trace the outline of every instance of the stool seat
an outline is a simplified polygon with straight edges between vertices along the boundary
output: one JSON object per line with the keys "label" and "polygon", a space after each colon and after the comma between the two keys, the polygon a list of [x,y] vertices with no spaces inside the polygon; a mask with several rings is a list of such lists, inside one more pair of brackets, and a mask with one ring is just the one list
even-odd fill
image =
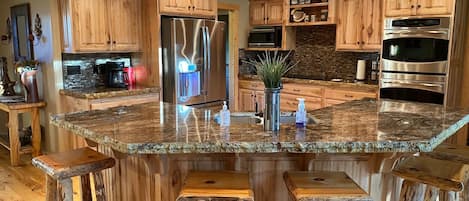
{"label": "stool seat", "polygon": [[338,201],[342,200],[347,201],[372,201],[372,198],[362,189],[344,172],[315,171],[313,172],[292,171],[284,173],[284,178],[287,186],[292,196],[298,201],[322,201],[331,200]]}
{"label": "stool seat", "polygon": [[109,157],[86,147],[66,152],[39,156],[32,159],[32,164],[40,169],[50,176],[57,180],[59,180],[76,176],[79,176],[103,170],[115,166],[115,160],[111,157]]}
{"label": "stool seat", "polygon": [[450,161],[436,159],[428,157],[417,157],[413,156],[405,159],[401,162],[393,169],[392,173],[397,176],[409,181],[431,185],[437,188],[448,191],[462,191],[464,186],[463,183],[466,178],[466,174],[469,170],[469,166],[461,163]]}
{"label": "stool seat", "polygon": [[254,200],[253,196],[253,192],[250,187],[249,177],[248,173],[244,172],[220,171],[213,172],[189,172],[177,200],[179,201],[186,200],[191,200],[191,198],[197,198],[194,200],[203,200],[204,197],[208,200],[216,200],[216,198],[237,198],[234,200],[243,200],[250,201]]}
{"label": "stool seat", "polygon": [[[36,157],[32,159],[32,164],[46,173],[46,182],[47,186],[46,191],[46,201],[53,201],[59,200],[68,201],[73,201],[73,187],[71,177],[77,176],[81,177],[82,196],[83,200],[92,200],[92,195],[90,185],[90,174],[92,174],[94,178],[94,186],[96,198],[97,201],[104,201],[106,200],[102,170],[113,167],[115,164],[115,160],[111,157],[104,155],[89,148],[85,147],[67,152],[57,153],[46,155]],[[57,183],[60,183],[61,188],[57,189]]]}
{"label": "stool seat", "polygon": [[453,161],[462,163],[469,164],[469,147],[464,145],[444,144],[442,144],[438,146],[431,152],[423,153],[422,152],[421,156],[426,156],[437,159]]}

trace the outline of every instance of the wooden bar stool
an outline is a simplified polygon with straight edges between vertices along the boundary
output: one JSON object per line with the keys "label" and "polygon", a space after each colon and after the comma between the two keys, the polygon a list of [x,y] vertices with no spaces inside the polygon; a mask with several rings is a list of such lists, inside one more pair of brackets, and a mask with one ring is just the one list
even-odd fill
{"label": "wooden bar stool", "polygon": [[[435,200],[439,197],[439,201],[454,200],[459,200],[459,192],[463,191],[464,186],[463,184],[468,174],[469,166],[462,163],[420,156],[419,158],[414,156],[405,159],[398,164],[392,171],[393,175],[398,176],[404,179],[400,195],[400,201],[415,201],[424,200],[426,201]],[[421,184],[427,184],[425,193],[421,187]]]}
{"label": "wooden bar stool", "polygon": [[[73,193],[71,177],[77,176],[81,176],[83,200],[91,200],[90,178],[89,177],[90,173],[93,174],[97,201],[106,201],[104,188],[103,177],[101,171],[105,169],[113,167],[116,161],[112,158],[97,152],[89,148],[81,148],[72,151],[40,156],[32,159],[32,164],[42,170],[46,173],[46,181],[47,185],[46,190],[46,200],[51,201],[60,200],[69,201],[73,201]],[[61,189],[60,196],[57,192],[57,180],[61,185]]]}
{"label": "wooden bar stool", "polygon": [[362,189],[344,172],[313,171],[313,172],[292,171],[284,173],[284,179],[290,193],[295,201],[372,201],[372,198]]}
{"label": "wooden bar stool", "polygon": [[187,176],[181,191],[176,201],[253,201],[254,199],[253,192],[250,187],[249,177],[248,173],[242,172],[220,171],[214,172],[189,172],[188,176]]}

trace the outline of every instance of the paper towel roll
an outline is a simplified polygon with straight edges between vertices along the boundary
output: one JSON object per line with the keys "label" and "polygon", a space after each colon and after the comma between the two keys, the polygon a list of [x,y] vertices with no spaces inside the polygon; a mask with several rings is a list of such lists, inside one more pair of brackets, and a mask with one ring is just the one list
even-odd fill
{"label": "paper towel roll", "polygon": [[366,61],[364,60],[358,60],[357,65],[356,80],[365,80],[366,63]]}

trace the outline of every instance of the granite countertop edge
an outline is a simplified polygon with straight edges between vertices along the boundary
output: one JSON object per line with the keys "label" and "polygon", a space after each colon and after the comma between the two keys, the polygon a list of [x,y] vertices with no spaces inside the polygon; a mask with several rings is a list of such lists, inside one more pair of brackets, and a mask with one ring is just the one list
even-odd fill
{"label": "granite countertop edge", "polygon": [[51,115],[50,123],[59,127],[69,130],[78,135],[102,145],[108,146],[117,151],[128,154],[172,154],[195,153],[378,153],[401,152],[430,152],[438,145],[451,135],[453,130],[458,130],[469,122],[469,115],[454,125],[449,127],[429,141],[406,141],[394,142],[390,141],[372,142],[274,142],[229,142],[219,141],[215,142],[195,143],[172,142],[164,143],[124,143],[105,137],[100,137],[91,131],[87,129],[77,126],[66,121],[60,120],[61,114],[57,115]]}
{"label": "granite countertop edge", "polygon": [[[351,88],[366,91],[372,91],[377,92],[379,88],[378,84],[367,84],[357,83],[337,82],[321,80],[308,79],[292,78],[283,77],[282,79],[283,83],[308,84],[315,85],[328,88],[335,88],[333,89],[340,88],[344,89]],[[238,78],[239,80],[256,81],[260,81],[258,76],[256,75],[239,75]]]}
{"label": "granite countertop edge", "polygon": [[129,90],[125,89],[105,89],[101,91],[99,90],[94,91],[93,89],[62,89],[58,92],[62,95],[70,96],[75,98],[92,99],[108,98],[117,97],[148,94],[151,93],[159,93],[160,91],[160,87],[143,87]]}

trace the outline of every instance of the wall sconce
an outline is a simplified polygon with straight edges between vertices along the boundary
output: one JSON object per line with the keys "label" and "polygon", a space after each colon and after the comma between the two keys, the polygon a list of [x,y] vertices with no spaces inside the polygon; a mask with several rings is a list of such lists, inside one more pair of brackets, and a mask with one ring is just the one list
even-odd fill
{"label": "wall sconce", "polygon": [[11,32],[12,34],[11,28],[12,30],[10,18],[7,18],[6,23],[6,27],[5,32],[7,32],[3,35],[1,35],[1,41],[6,41],[4,42],[9,43],[11,40]]}
{"label": "wall sconce", "polygon": [[35,20],[34,22],[34,26],[33,33],[36,39],[39,41],[42,37],[43,32],[42,31],[42,26],[41,19],[39,15],[40,14],[36,14]]}

